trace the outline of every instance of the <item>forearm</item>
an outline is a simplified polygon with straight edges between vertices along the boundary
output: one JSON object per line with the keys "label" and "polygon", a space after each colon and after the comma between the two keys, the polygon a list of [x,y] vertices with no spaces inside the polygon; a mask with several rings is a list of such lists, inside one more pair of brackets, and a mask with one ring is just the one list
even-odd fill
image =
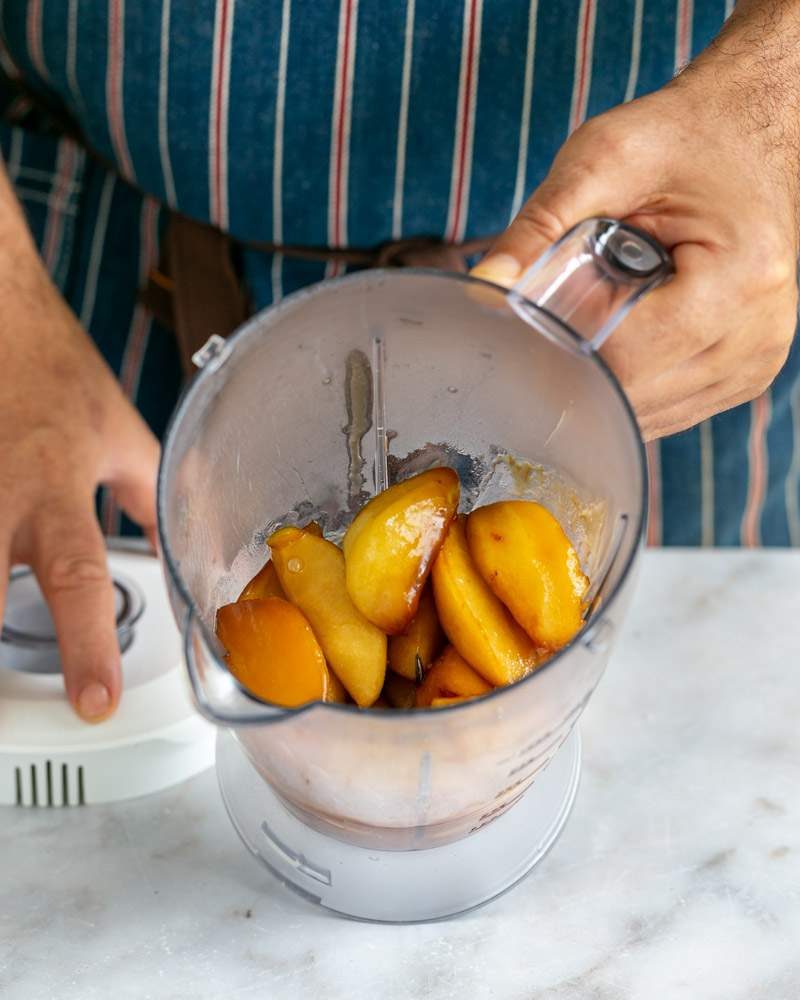
{"label": "forearm", "polygon": [[673,82],[676,88],[686,85],[697,93],[699,99],[710,104],[722,119],[732,123],[739,135],[745,134],[761,147],[764,155],[763,168],[777,170],[792,193],[794,204],[800,206],[800,0],[739,0],[734,12],[715,41]]}
{"label": "forearm", "polygon": [[10,182],[2,160],[0,160],[0,292],[4,295],[10,292],[18,295],[26,289],[40,288],[44,275],[44,268],[29,230],[24,214]]}

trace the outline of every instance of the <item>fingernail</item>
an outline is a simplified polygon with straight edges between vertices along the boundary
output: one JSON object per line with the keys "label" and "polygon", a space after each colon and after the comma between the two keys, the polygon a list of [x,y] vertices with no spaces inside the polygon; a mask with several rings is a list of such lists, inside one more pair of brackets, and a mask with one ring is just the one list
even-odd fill
{"label": "fingernail", "polygon": [[111,696],[107,687],[99,682],[95,681],[89,683],[81,692],[78,698],[78,712],[85,721],[99,721],[107,715],[111,704]]}
{"label": "fingernail", "polygon": [[521,268],[516,258],[506,253],[498,253],[489,256],[480,262],[472,269],[471,274],[476,277],[504,286],[510,286],[519,278]]}

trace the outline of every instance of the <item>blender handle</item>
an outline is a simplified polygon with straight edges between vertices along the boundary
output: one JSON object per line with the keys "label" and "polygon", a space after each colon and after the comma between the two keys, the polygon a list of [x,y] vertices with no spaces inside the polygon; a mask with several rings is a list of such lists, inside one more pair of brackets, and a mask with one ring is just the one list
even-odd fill
{"label": "blender handle", "polygon": [[246,692],[233,675],[222,662],[206,636],[206,631],[196,614],[194,608],[190,606],[185,614],[183,630],[183,652],[194,702],[201,715],[216,724],[239,725],[276,721],[290,714],[291,710],[263,702]]}
{"label": "blender handle", "polygon": [[509,303],[518,315],[541,331],[543,315],[567,330],[569,337],[558,336],[563,330],[549,331],[574,348],[576,335],[578,348],[584,353],[597,352],[619,323],[642,297],[670,278],[674,272],[673,262],[668,252],[652,236],[633,226],[609,218],[592,218],[577,224],[525,271],[509,293]]}

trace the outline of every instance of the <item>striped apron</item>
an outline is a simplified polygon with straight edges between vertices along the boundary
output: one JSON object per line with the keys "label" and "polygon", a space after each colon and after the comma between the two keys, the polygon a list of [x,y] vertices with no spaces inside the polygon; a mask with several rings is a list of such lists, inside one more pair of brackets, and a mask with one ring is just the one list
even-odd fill
{"label": "striped apron", "polygon": [[[238,238],[304,245],[371,246],[387,239],[434,234],[454,242],[502,230],[543,176],[565,137],[587,117],[661,86],[715,35],[731,8],[730,0],[320,0],[0,0],[0,150],[49,272],[157,435],[162,434],[180,386],[181,372],[174,338],[136,297],[157,257],[160,238],[171,208],[221,227]],[[800,349],[796,339],[788,363],[764,396],[650,447],[651,544],[800,545]],[[260,309],[301,286],[344,271],[342,266],[245,251],[242,265],[251,300]],[[117,170],[103,166],[70,140],[43,133],[13,82],[18,75],[70,112],[92,144]],[[107,532],[133,530],[105,496],[100,511]]]}

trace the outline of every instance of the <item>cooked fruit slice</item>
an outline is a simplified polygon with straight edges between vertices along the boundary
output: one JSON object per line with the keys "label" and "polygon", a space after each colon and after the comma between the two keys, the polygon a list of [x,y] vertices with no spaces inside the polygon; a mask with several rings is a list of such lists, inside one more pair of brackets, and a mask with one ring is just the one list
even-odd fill
{"label": "cooked fruit slice", "polygon": [[475,567],[467,546],[463,517],[459,517],[451,526],[433,568],[432,577],[435,600],[440,622],[450,641],[470,665],[492,684],[499,686],[519,680],[537,666],[537,653],[532,641],[490,589]]}
{"label": "cooked fruit slice", "polygon": [[392,672],[387,672],[382,695],[394,709],[409,709],[415,706],[416,686],[413,682]]}
{"label": "cooked fruit slice", "polygon": [[430,708],[438,708],[449,707],[453,705],[457,705],[472,700],[472,697],[461,696],[461,697],[453,696],[455,697],[449,697],[435,698],[431,701]]}
{"label": "cooked fruit slice", "polygon": [[245,601],[270,597],[277,597],[285,599],[285,594],[282,588],[272,561],[268,560],[264,566],[247,584],[239,596],[238,601]]}
{"label": "cooked fruit slice", "polygon": [[492,688],[463,658],[452,646],[448,646],[431,668],[422,684],[416,691],[416,707],[431,707],[434,700],[475,697],[489,692]]}
{"label": "cooked fruit slice", "polygon": [[350,700],[346,690],[344,686],[335,673],[329,669],[329,683],[328,692],[325,700],[329,702],[346,703]]}
{"label": "cooked fruit slice", "polygon": [[[270,559],[264,566],[246,585],[239,596],[238,601],[274,596],[284,598],[286,597],[277,575],[275,568]],[[304,530],[322,538],[322,530],[316,522],[310,522]]]}
{"label": "cooked fruit slice", "polygon": [[354,603],[369,620],[388,634],[399,634],[405,631],[415,614],[430,567],[440,547],[446,531],[457,510],[460,490],[458,476],[451,468],[436,468],[394,485],[369,501],[352,522],[343,540],[348,591]]}
{"label": "cooked fruit slice", "polygon": [[362,707],[371,705],[380,694],[385,674],[387,646],[386,636],[363,616],[350,599],[345,582],[344,555],[336,545],[304,529],[285,526],[268,539],[279,580],[289,600],[300,609],[309,621],[330,668],[338,677],[358,705]]}
{"label": "cooked fruit slice", "polygon": [[404,634],[391,637],[389,641],[389,665],[395,673],[412,681],[421,682],[423,674],[430,666],[440,651],[444,643],[444,637],[437,614],[431,586],[428,584],[423,590],[416,614]]}
{"label": "cooked fruit slice", "polygon": [[230,670],[240,683],[259,698],[285,706],[292,707],[327,698],[329,690],[329,676],[322,650],[309,623],[300,611],[287,601],[277,597],[266,597],[238,602],[221,607],[217,612],[216,633],[228,654],[227,659]]}
{"label": "cooked fruit slice", "polygon": [[468,516],[466,530],[469,549],[475,564],[486,582],[536,644],[549,650],[556,650],[570,641],[582,626],[581,603],[590,582],[582,572],[577,554],[556,518],[540,504],[530,501],[502,501],[476,509]]}

